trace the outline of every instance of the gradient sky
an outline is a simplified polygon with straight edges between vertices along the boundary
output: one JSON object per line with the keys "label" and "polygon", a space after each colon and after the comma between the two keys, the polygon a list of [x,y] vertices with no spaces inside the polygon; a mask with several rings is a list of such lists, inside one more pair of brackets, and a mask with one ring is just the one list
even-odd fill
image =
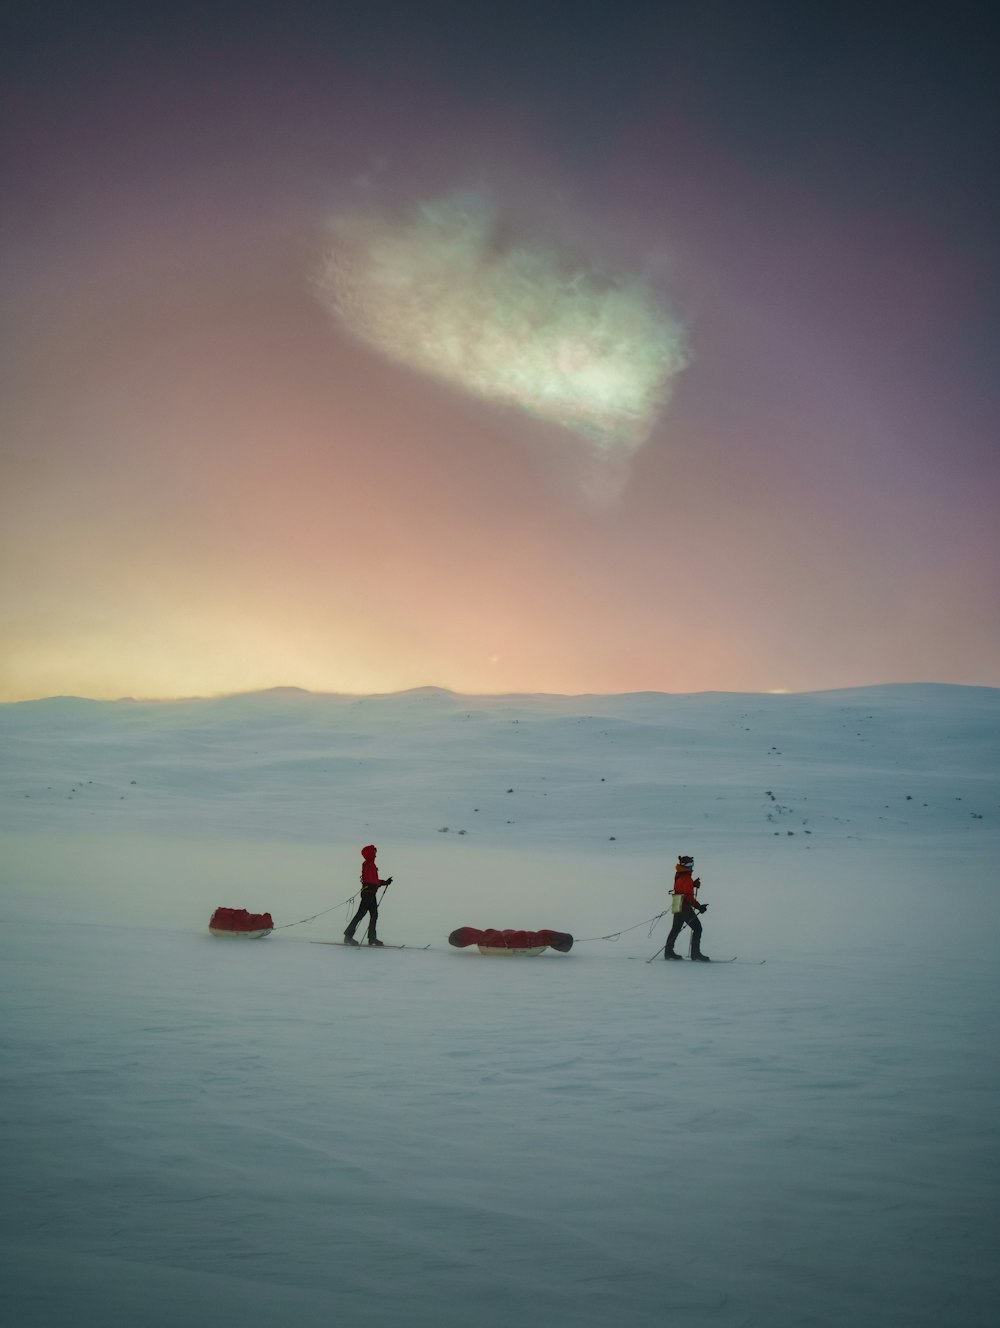
{"label": "gradient sky", "polygon": [[0,700],[66,693],[99,697],[208,694],[280,685],[363,693],[434,684],[462,691],[801,690],[916,680],[1000,685],[997,398],[997,115],[989,7],[703,4],[650,6],[462,5],[51,5],[6,6],[2,570]]}

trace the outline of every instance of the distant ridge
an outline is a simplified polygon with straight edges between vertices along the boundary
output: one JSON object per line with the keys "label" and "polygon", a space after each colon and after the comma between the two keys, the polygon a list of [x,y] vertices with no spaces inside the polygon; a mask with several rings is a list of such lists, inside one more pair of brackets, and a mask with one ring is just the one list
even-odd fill
{"label": "distant ridge", "polygon": [[464,703],[488,703],[540,701],[606,702],[617,699],[650,700],[658,699],[737,698],[779,704],[805,698],[885,697],[894,693],[911,698],[921,692],[929,696],[940,696],[950,693],[996,693],[1000,688],[988,685],[925,681],[865,684],[855,686],[798,691],[733,691],[709,689],[695,692],[673,692],[649,689],[631,691],[566,693],[535,691],[487,693],[463,693],[431,684],[397,691],[362,693],[317,691],[289,685],[238,692],[170,697],[134,697],[98,698],[67,694],[0,702],[0,706],[63,705],[165,705],[246,701],[325,699],[346,702],[405,700],[446,700]]}
{"label": "distant ridge", "polygon": [[746,693],[464,696],[435,686],[365,697],[280,688],[214,698],[142,702],[59,698],[0,706],[0,826],[63,833],[74,831],[252,836],[307,841],[384,826],[391,837],[539,848],[563,837],[602,852],[675,840],[725,845],[809,852],[874,837],[900,845],[987,844],[1000,832],[996,794],[1000,728],[1000,689],[923,682],[799,694]]}

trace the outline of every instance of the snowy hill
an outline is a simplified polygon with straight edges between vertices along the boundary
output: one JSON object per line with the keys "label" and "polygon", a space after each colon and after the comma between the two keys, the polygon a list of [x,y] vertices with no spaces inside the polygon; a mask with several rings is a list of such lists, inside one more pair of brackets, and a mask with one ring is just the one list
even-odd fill
{"label": "snowy hill", "polygon": [[[430,688],[382,697],[326,696],[289,689],[209,700],[95,702],[63,697],[0,707],[0,736],[5,754],[0,792],[0,828],[19,839],[42,834],[58,880],[61,848],[97,871],[112,896],[116,874],[134,874],[136,854],[157,898],[148,907],[165,909],[164,870],[176,899],[202,882],[200,912],[235,887],[247,906],[300,917],[326,905],[338,879],[353,894],[359,844],[374,839],[422,902],[404,917],[408,928],[423,911],[435,935],[452,929],[455,893],[480,910],[508,898],[522,924],[605,932],[635,910],[607,887],[624,875],[650,884],[635,894],[641,917],[658,910],[675,853],[695,852],[702,870],[737,893],[729,912],[756,882],[813,881],[818,892],[867,861],[865,875],[934,886],[946,862],[961,861],[965,889],[986,884],[1000,851],[1000,690],[915,684],[796,696],[688,695],[465,697]],[[569,919],[550,919],[548,904],[572,909]],[[408,907],[402,889],[393,906]]]}
{"label": "snowy hill", "polygon": [[503,845],[570,836],[578,846],[614,838],[622,844],[662,847],[669,857],[675,837],[700,833],[708,817],[713,837],[755,842],[774,835],[861,836],[875,832],[930,839],[969,831],[980,816],[996,827],[1000,692],[988,689],[912,685],[790,696],[644,694],[616,697],[463,697],[432,689],[370,699],[315,695],[291,689],[211,700],[146,703],[55,699],[0,707],[0,736],[5,754],[0,812],[3,827],[52,831],[171,830],[331,841],[377,823],[397,841],[422,841],[447,828]]}
{"label": "snowy hill", "polygon": [[[95,1322],[223,1328],[340,1323],[396,1328],[706,1325],[986,1325],[997,1300],[997,1063],[992,1054],[1000,952],[1000,691],[924,684],[787,696],[464,697],[433,689],[365,699],[285,690],[208,700],[95,702],[65,697],[0,707],[0,1000],[6,1013],[0,1084],[6,1146],[0,1166],[0,1313],[16,1328]],[[710,955],[768,962],[704,966],[660,962],[672,865],[678,851],[696,854]],[[355,951],[308,943],[340,936],[368,840],[395,881],[383,903],[382,935],[429,951]],[[493,960],[445,944],[458,925],[561,928],[578,938],[570,955]],[[262,942],[212,941],[205,926],[215,904],[271,910],[280,929]]]}

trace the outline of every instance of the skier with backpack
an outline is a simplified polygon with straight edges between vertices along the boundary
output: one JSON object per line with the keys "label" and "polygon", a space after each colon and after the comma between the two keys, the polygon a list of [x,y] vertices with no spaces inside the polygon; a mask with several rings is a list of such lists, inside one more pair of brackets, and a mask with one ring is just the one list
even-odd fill
{"label": "skier with backpack", "polygon": [[693,878],[694,858],[688,855],[679,856],[675,871],[673,894],[674,921],[666,942],[663,956],[665,960],[679,960],[683,957],[675,953],[674,945],[683,927],[688,924],[692,932],[691,960],[710,963],[709,957],[701,952],[702,926],[699,915],[708,908],[698,902],[697,893],[701,883],[699,878]]}

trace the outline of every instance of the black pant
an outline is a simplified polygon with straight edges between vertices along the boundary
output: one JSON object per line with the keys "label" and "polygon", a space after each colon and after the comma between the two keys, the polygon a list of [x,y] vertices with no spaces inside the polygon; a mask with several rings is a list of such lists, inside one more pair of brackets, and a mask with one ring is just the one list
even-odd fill
{"label": "black pant", "polygon": [[376,940],[376,931],[378,916],[377,896],[375,891],[362,891],[360,906],[348,926],[344,936],[352,938],[359,923],[366,914],[370,915],[367,936],[368,942]]}
{"label": "black pant", "polygon": [[691,928],[693,934],[692,947],[692,954],[699,954],[702,931],[702,926],[699,915],[691,904],[685,899],[679,913],[674,916],[674,921],[665,946],[665,953],[673,952],[675,942],[685,924]]}

